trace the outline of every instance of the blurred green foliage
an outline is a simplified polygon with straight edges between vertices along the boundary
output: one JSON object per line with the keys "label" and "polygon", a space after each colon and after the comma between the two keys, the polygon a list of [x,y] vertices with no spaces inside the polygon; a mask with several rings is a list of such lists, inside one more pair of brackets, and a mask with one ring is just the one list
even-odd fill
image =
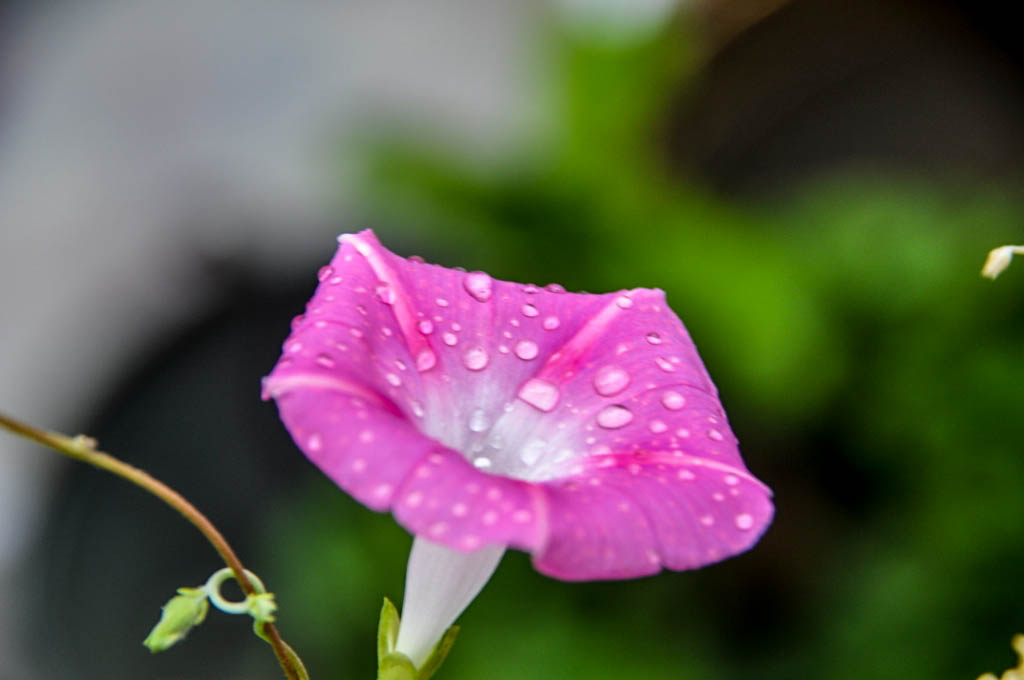
{"label": "blurred green foliage", "polygon": [[[1024,412],[1024,267],[1012,268],[995,284],[977,276],[988,248],[1022,239],[1024,203],[1009,191],[973,186],[939,186],[874,170],[814,180],[758,205],[732,204],[665,170],[657,132],[669,94],[681,91],[699,63],[691,40],[677,27],[643,44],[593,44],[580,35],[557,35],[550,48],[551,106],[556,122],[544,139],[488,165],[409,138],[373,144],[364,189],[364,224],[376,227],[385,243],[450,266],[484,269],[502,278],[600,291],[639,286],[661,287],[688,327],[717,382],[750,468],[776,490],[777,519],[760,545],[748,554],[702,571],[620,583],[564,584],[533,573],[526,556],[512,553],[463,619],[460,639],[441,678],[722,678],[863,680],[969,678],[1009,662],[1008,639],[1024,627],[1020,574],[1024,563]],[[382,595],[400,597],[409,537],[388,517],[370,513],[322,480],[270,516],[276,537],[268,549],[289,635],[318,678],[344,667],[351,678],[373,674],[373,625]]]}

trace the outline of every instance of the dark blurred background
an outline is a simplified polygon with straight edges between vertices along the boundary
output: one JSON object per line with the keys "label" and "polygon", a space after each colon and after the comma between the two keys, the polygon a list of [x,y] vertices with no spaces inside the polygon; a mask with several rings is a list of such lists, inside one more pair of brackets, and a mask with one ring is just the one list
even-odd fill
{"label": "dark blurred background", "polygon": [[[464,631],[440,675],[446,678],[966,679],[1011,665],[1010,636],[1024,630],[1024,456],[1024,262],[993,284],[976,273],[990,247],[1024,240],[1024,61],[1012,6],[994,2],[656,1],[468,2],[66,2],[0,3],[0,408],[45,426],[95,435],[105,449],[165,479],[207,513],[278,596],[280,628],[317,677],[374,677],[376,616],[383,596],[400,599],[410,537],[387,516],[371,513],[328,483],[295,448],[258,389],[340,232],[372,227],[390,249],[511,279],[592,291],[659,286],[688,326],[720,391],[748,464],[776,493],[776,522],[754,551],[711,568],[626,582],[566,584],[536,574],[525,555],[511,552],[461,621]],[[0,437],[0,678],[277,678],[274,659],[245,622],[216,612],[180,647],[153,657],[140,644],[176,587],[202,583],[219,565],[200,535],[157,501],[103,474],[5,437]]]}

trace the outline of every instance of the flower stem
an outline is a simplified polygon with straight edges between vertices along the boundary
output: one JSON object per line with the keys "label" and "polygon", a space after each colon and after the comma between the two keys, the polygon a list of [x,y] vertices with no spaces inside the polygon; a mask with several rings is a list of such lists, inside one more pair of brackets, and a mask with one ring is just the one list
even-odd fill
{"label": "flower stem", "polygon": [[[0,413],[0,426],[14,433],[43,445],[67,456],[112,473],[138,486],[156,496],[176,510],[205,536],[232,572],[245,595],[251,595],[257,592],[237,555],[220,532],[205,516],[180,494],[149,474],[106,453],[96,450],[96,441],[84,436],[72,437],[36,428],[20,422]],[[277,658],[288,680],[308,680],[309,676],[301,660],[295,652],[282,638],[273,623],[265,623],[263,631]]]}

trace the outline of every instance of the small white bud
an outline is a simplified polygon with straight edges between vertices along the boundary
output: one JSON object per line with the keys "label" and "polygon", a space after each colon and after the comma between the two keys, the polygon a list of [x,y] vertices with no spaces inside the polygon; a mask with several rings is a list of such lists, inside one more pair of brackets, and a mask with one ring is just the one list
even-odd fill
{"label": "small white bud", "polygon": [[993,249],[989,253],[982,269],[981,275],[994,280],[1000,274],[1008,267],[1012,259],[1015,254],[1024,254],[1024,246],[1018,246],[1008,245]]}

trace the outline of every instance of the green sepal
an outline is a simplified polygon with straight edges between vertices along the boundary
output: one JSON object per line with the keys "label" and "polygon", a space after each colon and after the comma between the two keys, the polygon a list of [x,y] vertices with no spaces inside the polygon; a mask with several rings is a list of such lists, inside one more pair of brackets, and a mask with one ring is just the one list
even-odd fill
{"label": "green sepal", "polygon": [[382,667],[385,657],[395,650],[400,622],[399,614],[396,607],[386,596],[383,602],[378,626],[377,647],[378,667]]}
{"label": "green sepal", "polygon": [[434,675],[446,658],[450,650],[454,643],[460,627],[454,625],[449,627],[419,670],[416,680],[428,680]]}
{"label": "green sepal", "polygon": [[178,594],[169,600],[162,608],[161,617],[143,643],[153,653],[164,651],[185,638],[191,629],[204,621],[209,609],[206,588],[178,588]]}
{"label": "green sepal", "polygon": [[459,626],[451,626],[441,638],[421,667],[417,669],[409,658],[395,650],[400,624],[400,617],[397,609],[388,598],[384,598],[378,628],[377,643],[378,665],[378,680],[428,680],[434,675],[445,659],[454,643],[459,630]]}
{"label": "green sepal", "polygon": [[403,654],[396,652],[392,652],[385,655],[379,662],[378,675],[378,680],[417,680],[417,672],[411,660]]}

